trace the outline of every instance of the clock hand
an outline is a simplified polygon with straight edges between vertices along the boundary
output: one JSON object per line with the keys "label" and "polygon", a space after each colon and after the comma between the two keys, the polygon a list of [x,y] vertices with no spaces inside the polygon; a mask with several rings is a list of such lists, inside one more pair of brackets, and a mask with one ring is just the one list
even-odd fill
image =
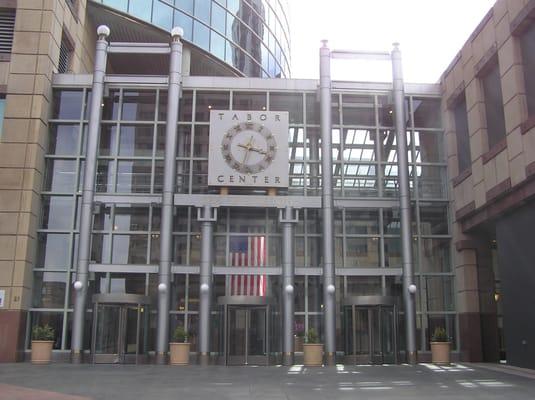
{"label": "clock hand", "polygon": [[266,155],[267,153],[266,151],[259,148],[252,147],[251,146],[250,151],[254,151],[263,155]]}

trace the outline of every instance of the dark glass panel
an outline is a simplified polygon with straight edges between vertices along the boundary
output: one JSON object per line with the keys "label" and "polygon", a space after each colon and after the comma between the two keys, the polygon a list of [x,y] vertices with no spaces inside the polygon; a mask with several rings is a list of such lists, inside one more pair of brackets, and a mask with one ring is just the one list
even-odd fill
{"label": "dark glass panel", "polygon": [[382,278],[373,276],[364,276],[352,277],[350,275],[347,279],[347,296],[368,296],[373,295],[378,296],[382,295]]}
{"label": "dark glass panel", "polygon": [[112,263],[117,264],[145,264],[147,261],[147,235],[141,234],[143,235],[113,235],[112,259]]}
{"label": "dark glass panel", "polygon": [[375,126],[375,113],[374,98],[371,96],[364,96],[350,95],[342,94],[342,105],[343,121],[345,125],[356,125]]}
{"label": "dark glass panel", "polygon": [[55,90],[53,93],[53,103],[52,118],[59,119],[79,120],[81,116],[83,100],[83,91],[79,90]]}
{"label": "dark glass panel", "polygon": [[425,98],[413,98],[412,103],[414,108],[413,112],[414,118],[414,126],[417,128],[441,128],[442,121],[441,120],[441,108],[440,110],[441,103],[441,99]]}
{"label": "dark glass panel", "polygon": [[149,207],[140,205],[135,205],[127,206],[117,205],[115,208],[115,213],[114,230],[123,231],[148,231],[149,227]]}
{"label": "dark glass panel", "polygon": [[420,213],[421,235],[429,235],[448,234],[448,213],[447,211],[448,205],[444,203],[420,203]]}
{"label": "dark glass panel", "polygon": [[346,238],[346,242],[347,246],[346,251],[346,262],[345,267],[379,267],[380,262],[379,251],[379,237],[374,237],[372,238]]}
{"label": "dark glass panel", "polygon": [[42,220],[41,227],[44,229],[57,229],[70,230],[73,225],[73,218],[74,198],[71,196],[43,196],[42,201]]}
{"label": "dark glass panel", "polygon": [[31,311],[31,329],[37,326],[41,326],[48,325],[54,330],[53,349],[57,350],[61,348],[61,342],[63,327],[63,312],[43,312]]}
{"label": "dark glass panel", "polygon": [[444,162],[444,146],[445,148],[444,139],[442,133],[432,132],[414,131],[414,140],[415,150],[414,161],[418,163],[431,163]]}
{"label": "dark glass panel", "polygon": [[462,99],[456,103],[453,110],[455,122],[455,132],[457,148],[457,153],[459,173],[467,169],[471,166],[471,161],[470,140],[465,96],[463,93]]}
{"label": "dark glass panel", "polygon": [[120,129],[119,152],[119,156],[152,156],[153,146],[153,125],[121,125]]}
{"label": "dark glass panel", "polygon": [[451,272],[450,251],[450,239],[439,239],[421,238],[421,244],[422,250],[420,263],[422,272],[428,272],[432,273],[439,272]]}
{"label": "dark glass panel", "polygon": [[115,155],[116,151],[117,135],[117,129],[116,125],[101,124],[101,129],[99,141],[99,150],[98,154],[101,156],[110,156]]}
{"label": "dark glass panel", "polygon": [[346,209],[345,214],[345,225],[347,234],[375,234],[379,233],[379,215],[378,210],[354,209]]}
{"label": "dark glass panel", "polygon": [[48,159],[46,161],[46,167],[44,187],[44,191],[65,192],[72,193],[75,188],[76,182],[76,160]]}
{"label": "dark glass panel", "polygon": [[103,99],[102,119],[105,120],[116,120],[118,119],[120,99],[120,94],[119,90],[110,90],[108,96],[104,96]]}
{"label": "dark glass panel", "polygon": [[271,93],[270,94],[270,110],[275,111],[289,111],[289,122],[293,124],[299,124],[303,123],[303,99],[302,94]]}
{"label": "dark glass panel", "polygon": [[126,90],[123,91],[122,120],[140,121],[147,120],[153,121],[154,119],[156,104],[156,91],[132,91]]}
{"label": "dark glass panel", "polygon": [[34,272],[33,293],[33,307],[48,308],[63,308],[65,303],[65,298],[67,275],[65,272]]}
{"label": "dark glass panel", "polygon": [[398,238],[384,238],[384,249],[385,267],[402,267],[402,257],[401,240],[398,236]]}
{"label": "dark glass panel", "polygon": [[71,267],[70,250],[70,234],[42,233],[38,233],[38,243],[36,268],[57,269],[66,269]]}
{"label": "dark glass panel", "polygon": [[484,95],[488,141],[488,148],[490,149],[501,141],[506,136],[504,110],[501,86],[499,67],[497,60],[487,71],[485,75],[481,77]]}
{"label": "dark glass panel", "polygon": [[229,92],[204,92],[198,91],[196,95],[196,121],[201,121],[208,122],[210,118],[210,110],[229,110]]}
{"label": "dark glass panel", "polygon": [[49,143],[48,154],[59,155],[69,155],[73,156],[79,153],[79,148],[80,126],[77,124],[73,125],[51,125]]}
{"label": "dark glass panel", "polygon": [[148,160],[131,160],[127,161],[118,161],[117,182],[117,192],[126,193],[150,193],[151,185],[151,168],[152,162]]}
{"label": "dark glass panel", "polygon": [[259,111],[266,110],[267,105],[265,93],[243,92],[233,92],[233,110],[257,110]]}

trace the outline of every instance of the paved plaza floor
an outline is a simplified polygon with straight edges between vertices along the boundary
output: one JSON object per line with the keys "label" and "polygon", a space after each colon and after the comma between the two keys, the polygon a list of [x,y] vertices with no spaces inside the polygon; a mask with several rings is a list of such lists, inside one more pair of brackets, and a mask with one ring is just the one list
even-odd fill
{"label": "paved plaza floor", "polygon": [[432,364],[380,366],[343,366],[314,368],[273,366],[267,367],[229,367],[215,366],[207,367],[193,366],[179,367],[152,365],[83,365],[55,364],[47,366],[35,366],[28,363],[12,364],[0,364],[0,400],[18,400],[55,399],[59,400],[116,399],[199,399],[218,400],[233,399],[238,400],[253,399],[257,400],[374,399],[507,399],[535,399],[535,371],[517,369],[487,364],[454,364],[443,368]]}

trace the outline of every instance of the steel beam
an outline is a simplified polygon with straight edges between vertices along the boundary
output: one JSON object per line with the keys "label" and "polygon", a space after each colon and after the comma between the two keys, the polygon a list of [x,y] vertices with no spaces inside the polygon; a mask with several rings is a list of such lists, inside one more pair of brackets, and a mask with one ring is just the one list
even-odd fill
{"label": "steel beam", "polygon": [[167,362],[167,355],[169,343],[169,315],[171,286],[172,240],[174,197],[176,173],[177,125],[178,119],[180,89],[181,83],[182,49],[181,36],[183,31],[179,28],[174,28],[172,32],[171,44],[167,110],[164,167],[160,238],[160,261],[158,295],[158,312],[156,354],[156,362],[162,364]]}
{"label": "steel beam", "polygon": [[323,222],[322,238],[323,260],[323,304],[325,351],[327,365],[334,365],[336,348],[335,339],[336,331],[335,318],[336,314],[335,293],[334,239],[333,209],[334,207],[332,177],[332,153],[331,120],[331,96],[330,51],[326,40],[320,50],[320,120],[322,146],[322,212]]}
{"label": "steel beam", "polygon": [[415,298],[413,293],[409,292],[409,286],[413,285],[414,279],[412,253],[411,215],[410,202],[408,151],[406,133],[406,125],[404,93],[401,53],[399,49],[399,44],[395,43],[391,54],[392,62],[394,109],[395,125],[397,145],[399,192],[402,254],[403,286],[403,295],[405,316],[407,361],[411,364],[417,363],[416,328]]}

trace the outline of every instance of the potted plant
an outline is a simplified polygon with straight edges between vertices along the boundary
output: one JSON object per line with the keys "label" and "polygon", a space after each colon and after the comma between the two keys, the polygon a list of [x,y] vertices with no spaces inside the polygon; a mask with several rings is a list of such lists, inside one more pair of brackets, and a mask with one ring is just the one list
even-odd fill
{"label": "potted plant", "polygon": [[431,338],[431,342],[432,362],[436,364],[450,364],[450,347],[451,343],[446,331],[443,327],[436,327],[433,334]]}
{"label": "potted plant", "polygon": [[319,337],[315,329],[312,328],[307,331],[305,338],[305,344],[303,345],[304,357],[304,366],[322,366],[323,362],[323,344],[319,344]]}
{"label": "potted plant", "polygon": [[175,330],[173,334],[173,342],[170,343],[170,365],[185,365],[189,364],[190,343],[188,343],[188,333],[183,327],[179,326]]}
{"label": "potted plant", "polygon": [[43,326],[34,326],[32,330],[31,353],[31,362],[34,364],[49,364],[51,361],[52,351],[55,335],[54,329],[47,324]]}

